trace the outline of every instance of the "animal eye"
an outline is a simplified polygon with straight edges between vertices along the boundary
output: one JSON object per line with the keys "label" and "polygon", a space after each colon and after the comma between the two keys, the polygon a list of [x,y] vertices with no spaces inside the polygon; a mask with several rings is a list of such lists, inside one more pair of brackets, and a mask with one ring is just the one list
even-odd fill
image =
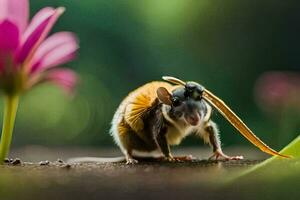
{"label": "animal eye", "polygon": [[181,101],[177,98],[173,98],[172,101],[172,105],[175,107],[179,106],[181,103]]}

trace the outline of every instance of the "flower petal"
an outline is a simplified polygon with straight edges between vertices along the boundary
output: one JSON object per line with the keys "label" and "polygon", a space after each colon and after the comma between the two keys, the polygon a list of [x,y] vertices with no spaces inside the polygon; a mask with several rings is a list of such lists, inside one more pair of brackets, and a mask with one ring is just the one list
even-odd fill
{"label": "flower petal", "polygon": [[0,0],[0,22],[3,20],[7,19],[16,24],[20,31],[22,33],[25,29],[28,23],[29,15],[29,5],[28,0]]}
{"label": "flower petal", "polygon": [[0,24],[0,53],[10,52],[14,52],[16,49],[19,43],[19,32],[17,26],[11,22],[7,20],[6,20],[1,23]]}
{"label": "flower petal", "polygon": [[19,31],[17,26],[11,22],[7,20],[6,20],[1,23],[0,24],[0,71],[3,71],[4,68],[8,63],[12,61],[14,54],[18,46],[19,42]]}
{"label": "flower petal", "polygon": [[64,69],[54,69],[50,71],[48,71],[44,79],[44,81],[49,81],[63,88],[68,94],[72,94],[74,91],[76,84],[78,81],[78,77],[74,71],[73,70],[62,68]]}
{"label": "flower petal", "polygon": [[31,22],[25,32],[22,38],[22,45],[19,51],[18,55],[18,59],[17,59],[19,63],[23,63],[26,59],[26,61],[30,61],[36,50],[46,37],[60,15],[64,12],[64,8],[60,8],[54,9],[55,8],[46,7],[39,11],[33,18]]}
{"label": "flower petal", "polygon": [[31,71],[31,73],[38,71],[47,69],[58,65],[63,64],[71,60],[75,57],[77,49],[79,48],[76,36],[73,33],[69,32],[60,32],[51,36],[43,42],[39,48],[37,50],[33,59]]}

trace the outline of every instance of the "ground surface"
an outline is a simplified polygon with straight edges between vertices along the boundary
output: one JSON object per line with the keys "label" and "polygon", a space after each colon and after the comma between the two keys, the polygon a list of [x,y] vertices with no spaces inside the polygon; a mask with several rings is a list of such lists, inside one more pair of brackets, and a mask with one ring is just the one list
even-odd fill
{"label": "ground surface", "polygon": [[[224,187],[223,182],[230,177],[260,162],[265,157],[261,153],[247,149],[242,148],[228,149],[229,153],[237,152],[245,156],[246,160],[225,162],[223,161],[209,161],[204,158],[209,156],[208,150],[188,149],[182,149],[175,152],[176,155],[191,154],[198,157],[204,156],[191,162],[175,163],[148,161],[150,160],[142,161],[138,165],[130,166],[120,163],[96,163],[74,164],[69,165],[64,161],[70,157],[87,155],[90,156],[105,155],[112,156],[119,155],[119,153],[111,150],[79,149],[50,149],[38,147],[29,147],[15,150],[11,155],[31,162],[24,162],[0,166],[0,199],[6,200],[15,199],[129,199],[163,199],[167,198],[178,199],[188,198],[191,199],[222,199],[243,198],[249,194],[240,190],[248,187],[239,188],[238,184]],[[49,164],[46,160],[50,160]]]}

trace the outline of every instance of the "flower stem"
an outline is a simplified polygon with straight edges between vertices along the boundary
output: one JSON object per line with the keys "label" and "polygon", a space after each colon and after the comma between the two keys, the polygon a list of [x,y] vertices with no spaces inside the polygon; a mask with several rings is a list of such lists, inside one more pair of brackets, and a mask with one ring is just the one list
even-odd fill
{"label": "flower stem", "polygon": [[4,160],[8,155],[12,138],[12,134],[14,126],[16,114],[18,106],[19,100],[19,96],[15,95],[7,95],[6,97],[5,95],[5,100],[4,104],[5,104],[3,116],[3,125],[1,138],[0,147],[0,164],[3,164]]}

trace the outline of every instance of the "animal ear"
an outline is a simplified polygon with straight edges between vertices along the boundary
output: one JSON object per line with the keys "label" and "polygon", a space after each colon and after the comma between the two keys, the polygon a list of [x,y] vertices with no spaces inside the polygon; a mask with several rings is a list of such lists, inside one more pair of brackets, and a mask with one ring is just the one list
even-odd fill
{"label": "animal ear", "polygon": [[163,87],[159,87],[157,90],[157,96],[159,100],[163,103],[167,105],[171,105],[172,103],[172,96],[168,91],[167,89]]}

